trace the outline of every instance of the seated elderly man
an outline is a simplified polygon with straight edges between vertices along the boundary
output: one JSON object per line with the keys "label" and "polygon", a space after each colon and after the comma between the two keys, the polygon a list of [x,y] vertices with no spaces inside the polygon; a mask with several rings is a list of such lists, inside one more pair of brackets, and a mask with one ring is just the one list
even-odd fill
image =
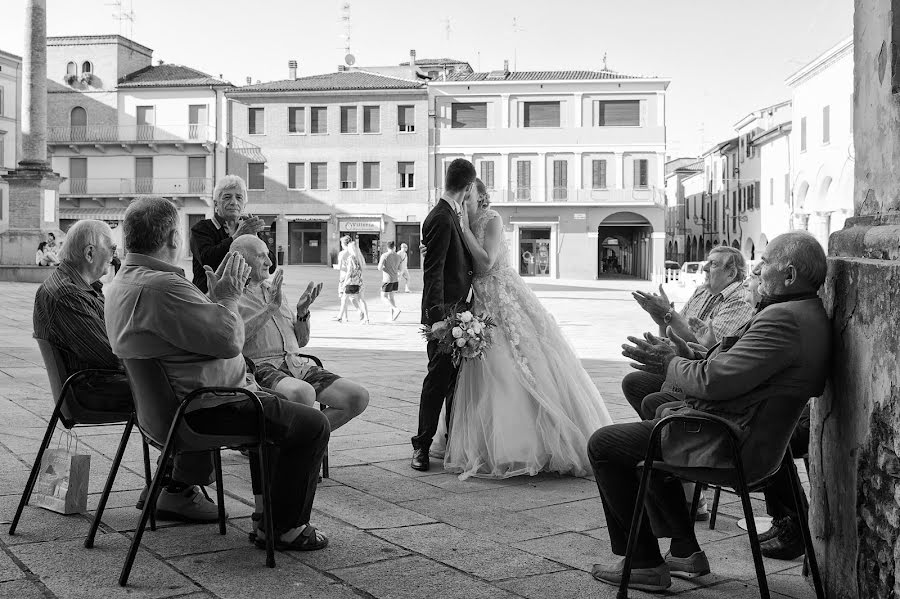
{"label": "seated elderly man", "polygon": [[300,349],[308,344],[310,336],[310,307],[320,293],[322,285],[314,285],[311,281],[293,310],[283,293],[283,271],[278,271],[270,283],[268,277],[271,262],[266,244],[254,235],[244,235],[234,241],[232,248],[242,256],[251,268],[250,280],[238,303],[245,330],[244,355],[255,362],[257,381],[263,386],[289,396],[301,395],[305,404],[312,406],[314,401],[326,406],[324,410],[333,431],[364,411],[368,404],[369,394],[362,386],[319,367],[300,355]]}
{"label": "seated elderly man", "polygon": [[[659,295],[637,291],[632,294],[640,306],[648,312],[660,329],[660,334],[664,336],[667,326],[688,343],[698,341],[691,323],[704,323],[711,332],[711,340],[718,342],[724,337],[733,335],[751,319],[754,307],[748,305],[741,290],[746,274],[746,263],[740,251],[728,246],[717,246],[710,251],[704,269],[706,276],[705,283],[697,288],[680,312],[674,310],[662,287]],[[665,378],[642,370],[626,375],[622,382],[623,393],[630,404],[639,414],[642,401],[648,394],[660,391]]]}
{"label": "seated elderly man", "polygon": [[[127,256],[108,294],[105,319],[113,352],[121,358],[158,359],[179,399],[198,388],[208,386],[241,387],[255,391],[263,405],[268,440],[273,446],[270,482],[276,547],[283,550],[315,550],[325,548],[329,540],[309,523],[317,485],[317,474],[328,443],[330,429],[327,418],[319,411],[260,388],[248,373],[241,351],[244,343],[244,328],[237,305],[251,271],[239,254],[229,253],[216,272],[206,269],[209,298],[185,279],[182,269],[177,266],[182,250],[177,209],[170,201],[159,197],[144,197],[134,200],[126,210],[123,227]],[[185,417],[190,426],[202,434],[253,435],[257,432],[256,408],[252,402],[238,395],[230,397],[208,396],[193,402]],[[253,521],[262,519],[262,487],[257,458],[250,461],[253,490],[258,507]],[[260,531],[255,538],[258,547],[265,547],[265,537]]]}
{"label": "seated elderly man", "polygon": [[[96,409],[125,412],[133,410],[131,391],[120,360],[111,350],[104,322],[104,296],[100,279],[106,272],[116,251],[110,228],[105,222],[94,220],[81,220],[70,228],[60,256],[61,264],[36,292],[33,316],[34,336],[48,341],[61,350],[66,371],[72,373],[84,369],[106,369],[119,371],[116,375],[94,374],[75,385],[78,396],[91,401]],[[216,521],[218,515],[216,505],[199,492],[198,486],[212,483],[212,463],[209,454],[183,454],[176,457],[170,481],[157,499],[157,516],[162,519],[202,522]],[[142,500],[137,507],[143,508]]]}
{"label": "seated elderly man", "polygon": [[[227,175],[218,181],[213,191],[214,207],[215,212],[213,218],[200,221],[191,228],[190,246],[192,254],[193,283],[204,293],[208,292],[206,276],[204,268],[208,266],[214,270],[218,268],[231,248],[233,241],[245,234],[258,235],[265,227],[265,223],[258,217],[243,214],[247,201],[247,191],[245,182],[241,177],[234,175]],[[275,255],[269,251],[270,258],[273,265],[268,272],[274,272]]]}
{"label": "seated elderly man", "polygon": [[[799,397],[819,396],[825,387],[830,351],[830,325],[817,291],[826,277],[825,253],[814,237],[805,231],[795,231],[777,237],[769,244],[755,273],[760,278],[761,308],[736,338],[726,339],[701,358],[670,330],[671,343],[648,335],[647,341],[629,337],[634,345],[625,345],[623,354],[639,363],[635,367],[669,379],[683,390],[688,407],[721,417],[735,424],[744,439],[766,435],[765,423],[757,423],[752,431],[747,428],[767,402],[796,402]],[[678,480],[668,476],[653,481],[646,504],[653,529],[644,520],[636,541],[634,568],[630,587],[658,592],[671,586],[670,572],[704,574],[710,571],[706,555],[699,547]],[[638,485],[635,466],[644,460],[652,428],[658,419],[633,423],[612,425],[594,432],[587,446],[602,501],[613,553],[624,556]],[[672,429],[660,458],[683,461],[687,458],[677,429]],[[592,576],[603,582],[615,585],[621,583],[622,561],[615,566],[595,565]],[[670,552],[663,558],[656,537],[671,537]]]}

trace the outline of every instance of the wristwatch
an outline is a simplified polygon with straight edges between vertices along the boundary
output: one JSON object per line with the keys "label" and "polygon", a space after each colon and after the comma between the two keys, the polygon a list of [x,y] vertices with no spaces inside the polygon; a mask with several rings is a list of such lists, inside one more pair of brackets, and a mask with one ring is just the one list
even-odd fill
{"label": "wristwatch", "polygon": [[663,320],[665,324],[670,324],[672,320],[673,316],[673,311],[675,310],[670,310],[664,315]]}

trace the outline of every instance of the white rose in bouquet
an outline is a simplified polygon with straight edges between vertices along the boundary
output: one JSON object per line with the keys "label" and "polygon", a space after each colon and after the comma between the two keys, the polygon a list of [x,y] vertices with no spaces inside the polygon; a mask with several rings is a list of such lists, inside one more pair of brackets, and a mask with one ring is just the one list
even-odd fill
{"label": "white rose in bouquet", "polygon": [[459,327],[454,327],[451,332],[453,337],[456,339],[458,339],[463,336],[463,330]]}
{"label": "white rose in bouquet", "polygon": [[464,323],[468,323],[472,321],[473,320],[473,316],[470,311],[466,311],[459,314],[459,316],[460,320]]}
{"label": "white rose in bouquet", "polygon": [[458,348],[459,347],[464,347],[466,344],[466,340],[462,338],[457,338],[455,342]]}
{"label": "white rose in bouquet", "polygon": [[483,325],[479,322],[477,321],[473,323],[472,328],[475,334],[480,334],[483,330]]}

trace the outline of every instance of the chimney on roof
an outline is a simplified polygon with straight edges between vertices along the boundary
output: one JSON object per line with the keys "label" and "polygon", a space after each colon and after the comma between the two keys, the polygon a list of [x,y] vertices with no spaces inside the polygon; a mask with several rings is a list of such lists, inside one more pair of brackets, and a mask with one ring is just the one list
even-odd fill
{"label": "chimney on roof", "polygon": [[298,64],[296,60],[289,60],[289,79],[293,80],[297,80],[297,74]]}
{"label": "chimney on roof", "polygon": [[246,79],[246,83],[247,85],[251,85],[252,83],[252,78],[251,76],[247,76]]}
{"label": "chimney on roof", "polygon": [[503,65],[503,71],[505,75],[509,75],[509,63],[508,59],[505,59]]}
{"label": "chimney on roof", "polygon": [[410,70],[410,77],[413,81],[418,79],[418,70],[416,64],[416,52],[413,48],[410,51],[410,58],[409,62]]}
{"label": "chimney on roof", "polygon": [[158,60],[158,65],[163,65],[164,63],[165,62],[161,59]]}

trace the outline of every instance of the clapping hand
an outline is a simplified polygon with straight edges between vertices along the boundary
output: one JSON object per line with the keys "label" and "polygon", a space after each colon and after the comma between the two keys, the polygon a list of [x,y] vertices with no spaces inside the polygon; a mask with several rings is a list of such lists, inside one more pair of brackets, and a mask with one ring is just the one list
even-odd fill
{"label": "clapping hand", "polygon": [[311,281],[304,292],[300,297],[297,303],[297,314],[301,316],[305,315],[309,310],[311,306],[321,292],[323,286],[322,282],[317,284]]}
{"label": "clapping hand", "polygon": [[634,345],[622,344],[623,350],[622,355],[634,361],[631,365],[633,368],[653,374],[664,376],[672,359],[676,356],[676,344],[668,339],[660,338],[646,332],[643,339],[629,336],[628,340]]}
{"label": "clapping hand", "polygon": [[240,254],[236,252],[229,252],[216,271],[207,265],[204,266],[207,282],[209,298],[214,302],[235,301],[242,295],[251,272],[251,268]]}
{"label": "clapping hand", "polygon": [[283,278],[284,272],[282,269],[278,269],[275,273],[270,284],[271,294],[269,302],[269,306],[276,310],[281,306],[283,299]]}
{"label": "clapping hand", "polygon": [[659,288],[660,293],[658,294],[636,291],[631,294],[637,302],[651,317],[659,326],[665,326],[664,317],[672,308],[672,304],[666,294],[661,284]]}
{"label": "clapping hand", "polygon": [[245,234],[257,234],[265,228],[265,222],[260,218],[249,214],[248,217],[241,220],[237,229],[232,236],[235,239]]}
{"label": "clapping hand", "polygon": [[700,344],[705,347],[710,347],[716,343],[712,325],[712,317],[707,321],[703,321],[696,317],[690,317],[688,320],[688,324],[692,333]]}

